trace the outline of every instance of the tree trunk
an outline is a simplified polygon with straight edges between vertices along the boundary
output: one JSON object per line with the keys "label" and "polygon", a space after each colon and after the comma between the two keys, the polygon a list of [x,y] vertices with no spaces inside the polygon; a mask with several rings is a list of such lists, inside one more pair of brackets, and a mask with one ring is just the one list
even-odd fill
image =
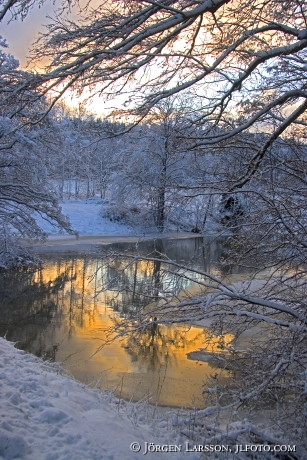
{"label": "tree trunk", "polygon": [[158,188],[157,212],[156,224],[159,231],[159,232],[163,232],[164,228],[165,218],[165,186]]}

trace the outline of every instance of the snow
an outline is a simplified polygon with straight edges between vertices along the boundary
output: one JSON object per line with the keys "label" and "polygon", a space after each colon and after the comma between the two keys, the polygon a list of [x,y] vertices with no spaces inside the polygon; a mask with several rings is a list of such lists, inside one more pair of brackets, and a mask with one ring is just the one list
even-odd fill
{"label": "snow", "polygon": [[[25,460],[135,460],[143,458],[161,460],[169,456],[176,460],[185,456],[185,452],[149,452],[144,456],[146,442],[153,442],[156,446],[169,445],[173,446],[179,443],[169,420],[154,420],[146,414],[146,410],[136,403],[131,403],[116,399],[112,394],[89,388],[63,374],[57,365],[42,361],[31,355],[16,349],[12,343],[0,337],[0,394],[1,400],[0,417],[0,460],[20,459]],[[141,452],[133,452],[129,446],[134,442],[140,443]],[[189,453],[189,460],[198,458],[197,454]],[[170,411],[165,414],[170,417]]]}
{"label": "snow", "polygon": [[[78,234],[78,239],[74,236],[66,234],[59,228],[45,220],[41,216],[36,215],[37,222],[42,229],[48,236],[47,242],[43,243],[30,240],[21,241],[22,244],[30,248],[35,247],[35,251],[41,253],[45,252],[70,251],[90,251],[99,245],[122,242],[138,242],[142,240],[160,238],[162,233],[141,227],[131,227],[122,223],[110,221],[108,218],[102,217],[103,211],[104,200],[96,198],[90,199],[68,200],[60,202],[63,214],[68,217],[73,228]],[[166,233],[163,233],[163,237],[174,238],[188,238],[202,236],[186,232],[170,231]]]}
{"label": "snow", "polygon": [[[81,235],[129,235],[132,233],[132,229],[128,225],[112,222],[108,219],[101,216],[102,206],[103,201],[101,199],[93,198],[94,199],[74,200],[65,200],[60,203],[63,214],[68,217],[73,228],[76,231]],[[48,222],[38,217],[37,219],[39,224],[48,235],[56,235],[60,233],[60,231],[57,227],[52,225]]]}

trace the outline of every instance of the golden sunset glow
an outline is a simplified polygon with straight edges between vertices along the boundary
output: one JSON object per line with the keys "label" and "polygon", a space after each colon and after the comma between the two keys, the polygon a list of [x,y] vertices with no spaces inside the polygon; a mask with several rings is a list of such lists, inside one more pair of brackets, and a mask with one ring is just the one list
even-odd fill
{"label": "golden sunset glow", "polygon": [[[145,398],[163,405],[191,407],[195,406],[204,407],[202,392],[205,381],[210,387],[210,380],[218,377],[223,380],[227,379],[228,372],[213,367],[207,361],[215,354],[225,353],[231,345],[233,337],[229,335],[212,337],[203,327],[178,325],[168,326],[160,324],[156,329],[149,328],[141,333],[132,333],[119,340],[112,340],[116,333],[112,330],[119,315],[114,309],[114,305],[120,305],[127,300],[125,292],[118,292],[102,289],[102,280],[108,273],[104,262],[79,259],[69,261],[48,262],[43,269],[36,273],[34,282],[46,284],[55,289],[61,283],[61,289],[57,291],[57,301],[65,320],[59,329],[55,328],[52,337],[61,344],[57,353],[57,358],[72,375],[90,385],[111,389],[125,398],[137,400]],[[141,260],[128,271],[128,276],[148,277],[154,273],[154,265],[152,261]],[[125,260],[116,269],[125,267]]]}

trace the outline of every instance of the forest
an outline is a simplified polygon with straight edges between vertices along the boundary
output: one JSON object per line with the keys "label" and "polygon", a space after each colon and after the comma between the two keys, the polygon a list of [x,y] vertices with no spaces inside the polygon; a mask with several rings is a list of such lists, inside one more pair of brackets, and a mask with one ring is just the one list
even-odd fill
{"label": "forest", "polygon": [[[255,453],[252,457],[243,451],[236,458],[303,459],[306,454],[307,331],[306,276],[307,248],[306,88],[307,42],[307,4],[305,0],[161,0],[116,0],[106,3],[73,4],[63,2],[56,17],[40,37],[31,53],[32,63],[48,60],[44,68],[33,71],[20,68],[17,60],[7,52],[5,38],[1,39],[0,64],[0,175],[1,266],[21,265],[27,256],[20,252],[19,238],[45,238],[38,215],[74,235],[74,230],[61,211],[60,200],[100,197],[104,217],[140,228],[155,229],[157,236],[174,229],[205,235],[209,232],[227,238],[228,251],[223,262],[229,268],[235,265],[250,269],[250,274],[243,283],[229,284],[209,273],[167,259],[169,272],[177,271],[179,278],[193,280],[205,290],[203,295],[181,299],[165,291],[154,315],[167,323],[210,319],[213,333],[221,335],[231,333],[236,337],[255,328],[260,331],[244,354],[230,348],[224,367],[234,373],[233,385],[228,390],[217,384],[212,393],[212,405],[198,413],[204,417],[194,431],[205,445],[215,438],[222,442],[245,440],[276,445],[283,439],[298,445],[302,453],[298,457],[294,454]],[[15,19],[30,13],[35,0],[1,0],[0,20]],[[236,423],[232,428],[221,426],[212,434],[211,427],[204,428],[206,416],[219,415],[232,410]],[[102,104],[111,101],[118,106],[102,117],[86,112],[86,100],[101,97]],[[273,408],[269,428],[253,421],[253,411],[262,410],[266,404]],[[71,91],[84,101],[75,112],[66,105],[64,96]],[[248,422],[236,418],[242,407],[250,416]],[[125,324],[126,333],[136,332],[130,317]],[[137,327],[146,326],[147,317],[139,315]],[[78,16],[69,16],[70,7],[78,10]],[[152,261],[166,259],[152,255]]]}

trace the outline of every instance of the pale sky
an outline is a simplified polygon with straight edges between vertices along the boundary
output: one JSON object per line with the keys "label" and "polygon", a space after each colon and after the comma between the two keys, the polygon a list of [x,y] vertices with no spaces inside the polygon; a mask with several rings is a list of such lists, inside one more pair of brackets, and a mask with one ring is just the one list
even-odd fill
{"label": "pale sky", "polygon": [[43,24],[48,22],[46,15],[53,16],[54,6],[51,2],[47,2],[44,6],[40,8],[36,7],[31,10],[28,15],[23,21],[19,20],[15,20],[7,24],[10,17],[9,12],[5,18],[6,22],[1,23],[0,28],[0,34],[6,39],[9,46],[8,51],[11,54],[19,60],[22,67],[25,67],[27,63],[27,56],[31,45],[38,35],[39,31],[43,31]]}

